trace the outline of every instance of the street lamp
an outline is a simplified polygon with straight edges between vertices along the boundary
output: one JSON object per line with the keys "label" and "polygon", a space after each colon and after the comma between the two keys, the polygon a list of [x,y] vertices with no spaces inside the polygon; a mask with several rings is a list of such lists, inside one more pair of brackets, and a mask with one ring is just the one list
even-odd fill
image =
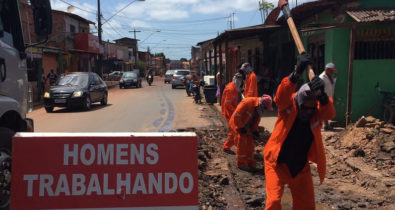
{"label": "street lamp", "polygon": [[98,10],[97,14],[98,22],[98,29],[99,47],[99,53],[97,61],[97,74],[98,72],[101,77],[103,73],[102,70],[102,56],[101,52],[102,40],[102,25],[106,23],[116,15],[123,10],[129,6],[133,3],[137,1],[146,1],[144,0],[135,0],[131,2],[121,9],[115,13],[109,18],[102,23],[101,22],[101,13],[100,4],[100,0],[97,0]]}
{"label": "street lamp", "polygon": [[154,31],[149,35],[141,42],[139,43],[142,44],[143,43],[156,32],[158,32],[158,33],[162,31],[159,30],[155,30],[157,31]]}

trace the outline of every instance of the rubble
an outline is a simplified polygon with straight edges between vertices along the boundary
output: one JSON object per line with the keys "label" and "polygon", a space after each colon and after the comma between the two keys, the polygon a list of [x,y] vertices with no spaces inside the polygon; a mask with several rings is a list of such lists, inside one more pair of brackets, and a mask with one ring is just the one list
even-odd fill
{"label": "rubble", "polygon": [[[317,209],[359,209],[363,208],[370,209],[390,209],[394,208],[393,200],[395,200],[394,188],[395,184],[395,167],[393,167],[395,158],[395,127],[369,116],[359,122],[339,132],[323,132],[323,139],[327,153],[327,172],[325,181],[319,185],[317,169],[313,163],[311,165],[316,195]],[[199,138],[198,151],[199,183],[199,209],[240,209],[255,210],[264,208],[266,199],[262,152],[270,134],[266,129],[260,128],[260,137],[256,142],[255,157],[260,172],[254,173],[242,171],[237,168],[235,155],[223,152],[221,147],[227,136],[227,127],[212,126],[208,128],[201,128],[195,130]],[[290,191],[287,187],[283,194],[282,204],[285,210],[292,207],[292,201]]]}

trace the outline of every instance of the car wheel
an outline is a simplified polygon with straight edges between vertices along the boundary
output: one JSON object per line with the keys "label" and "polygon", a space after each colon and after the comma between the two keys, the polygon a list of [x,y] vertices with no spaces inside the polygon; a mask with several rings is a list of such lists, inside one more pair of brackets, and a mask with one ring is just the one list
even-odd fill
{"label": "car wheel", "polygon": [[48,107],[45,107],[46,112],[49,113],[53,112],[54,107],[52,106]]}
{"label": "car wheel", "polygon": [[90,110],[91,108],[91,100],[89,95],[87,96],[86,97],[84,101],[84,109],[86,110]]}
{"label": "car wheel", "polygon": [[107,105],[108,97],[108,93],[105,93],[101,101],[101,105]]}

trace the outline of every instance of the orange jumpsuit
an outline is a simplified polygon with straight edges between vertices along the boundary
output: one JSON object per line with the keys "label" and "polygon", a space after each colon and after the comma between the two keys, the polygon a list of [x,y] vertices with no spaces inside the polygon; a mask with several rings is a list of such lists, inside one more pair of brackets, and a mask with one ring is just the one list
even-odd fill
{"label": "orange jumpsuit", "polygon": [[259,103],[259,97],[250,97],[242,100],[237,107],[229,121],[229,127],[234,134],[236,147],[237,166],[240,168],[245,166],[256,167],[256,162],[254,158],[254,151],[255,143],[253,137],[250,135],[240,133],[239,129],[243,128],[247,128],[248,134],[258,130],[258,126],[260,121],[260,117],[255,111],[255,107],[257,107]]}
{"label": "orange jumpsuit", "polygon": [[[233,81],[226,86],[222,95],[222,99],[221,103],[222,109],[222,114],[226,119],[228,123],[231,117],[237,106],[238,102],[238,93],[235,85]],[[234,135],[231,129],[229,129],[228,133],[228,137],[226,141],[223,146],[223,149],[231,149],[231,148],[234,144]]]}
{"label": "orange jumpsuit", "polygon": [[[294,123],[298,113],[297,105],[294,99],[296,88],[296,83],[292,83],[288,77],[285,77],[279,87],[275,99],[278,109],[278,118],[271,136],[263,150],[266,181],[266,209],[281,209],[281,199],[284,188],[284,184],[288,184],[292,193],[293,203],[293,209],[314,209],[315,206],[313,185],[309,162],[293,179],[286,164],[282,163],[278,164],[277,161],[280,151],[285,140]],[[333,119],[335,115],[335,110],[333,105],[333,101],[330,97],[328,104],[324,105],[318,103],[317,108],[317,112],[310,121],[311,128],[314,138],[307,155],[307,159],[317,164],[320,181],[322,183],[325,177],[326,165],[325,153],[321,133],[322,121]]]}
{"label": "orange jumpsuit", "polygon": [[245,95],[245,97],[258,97],[257,83],[256,74],[253,72],[251,72],[246,79],[245,86],[245,91],[244,89]]}

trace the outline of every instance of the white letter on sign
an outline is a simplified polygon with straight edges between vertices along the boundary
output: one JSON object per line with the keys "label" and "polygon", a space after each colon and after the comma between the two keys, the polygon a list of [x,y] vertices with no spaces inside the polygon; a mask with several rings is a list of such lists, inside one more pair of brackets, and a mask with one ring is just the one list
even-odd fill
{"label": "white letter on sign", "polygon": [[69,165],[69,158],[72,157],[72,159],[73,165],[77,165],[78,157],[78,145],[76,144],[73,145],[73,151],[69,151],[69,144],[65,144],[64,147],[64,165]]}
{"label": "white letter on sign", "polygon": [[115,190],[113,189],[109,189],[108,186],[109,182],[108,178],[108,174],[106,173],[104,174],[103,175],[103,194],[106,195],[115,195]]}
{"label": "white letter on sign", "polygon": [[[81,148],[80,154],[81,162],[85,165],[92,165],[95,159],[95,149],[93,145],[91,144],[84,144]],[[88,159],[86,158],[87,152],[88,149],[90,153],[90,159]]]}
{"label": "white letter on sign", "polygon": [[135,162],[136,157],[140,165],[144,164],[144,145],[142,144],[140,144],[140,149],[137,149],[137,146],[135,144],[131,144],[130,155],[131,160],[131,164],[135,164],[136,160]]}
{"label": "white letter on sign", "polygon": [[146,157],[146,160],[148,164],[153,165],[158,163],[159,156],[157,152],[158,148],[159,147],[155,144],[149,144],[147,147],[147,151],[148,155],[149,155],[153,158]]}
{"label": "white letter on sign", "polygon": [[[165,173],[165,194],[170,194],[174,193],[177,189],[177,176],[173,173]],[[170,185],[170,179],[172,179],[173,186],[171,188]]]}
{"label": "white letter on sign", "polygon": [[66,174],[60,174],[57,185],[55,192],[55,196],[59,196],[61,192],[62,193],[65,193],[66,196],[68,196],[70,195],[70,191],[67,178]]}
{"label": "white letter on sign", "polygon": [[147,193],[144,180],[142,173],[137,173],[133,188],[132,194],[136,194],[138,192],[136,191],[141,191],[143,195],[144,194],[148,194]]}
{"label": "white letter on sign", "polygon": [[121,158],[127,156],[127,152],[126,151],[122,151],[122,149],[124,149],[128,148],[128,145],[126,144],[117,144],[116,147],[116,164],[119,165],[126,165],[128,164],[128,160],[124,160]]}
{"label": "white letter on sign", "polygon": [[107,164],[113,165],[114,163],[114,144],[109,144],[107,145],[107,149],[105,150],[104,144],[98,144],[98,155],[97,153],[98,163],[97,161],[98,165],[104,164],[102,165],[109,165]]}
{"label": "white letter on sign", "polygon": [[[181,174],[180,178],[179,182],[180,180],[179,187],[180,185],[180,190],[184,193],[186,194],[191,192],[193,188],[194,183],[193,182],[193,178],[191,174],[187,172],[185,172]],[[184,183],[185,182],[184,179],[187,178],[188,180],[188,188],[185,188]]]}
{"label": "white letter on sign", "polygon": [[86,190],[85,181],[85,176],[82,174],[73,174],[72,177],[72,195],[82,195],[84,194]]}
{"label": "white letter on sign", "polygon": [[156,180],[153,173],[149,173],[148,184],[149,185],[148,190],[149,194],[153,194],[153,189],[155,186],[155,189],[158,194],[162,194],[162,173],[158,173],[158,177]]}
{"label": "white letter on sign", "polygon": [[99,181],[98,176],[97,174],[92,174],[91,176],[87,190],[87,195],[91,195],[93,193],[91,192],[96,192],[97,195],[101,195],[102,194],[101,191],[100,185]]}
{"label": "white letter on sign", "polygon": [[48,174],[44,174],[40,175],[40,180],[39,195],[40,197],[44,196],[44,190],[46,190],[48,195],[49,196],[53,196],[54,193],[53,192],[52,187],[51,189],[53,182],[53,176]]}
{"label": "white letter on sign", "polygon": [[28,186],[27,195],[28,197],[32,197],[33,195],[33,181],[37,180],[38,179],[38,175],[24,175],[24,180],[27,181],[28,181]]}
{"label": "white letter on sign", "polygon": [[125,190],[124,194],[125,193],[129,195],[130,193],[131,185],[130,187],[131,179],[131,175],[130,173],[126,173],[126,177],[125,180],[122,180],[122,175],[121,173],[117,173],[117,185],[118,193],[116,194],[120,194],[122,193],[122,189],[126,189]]}

